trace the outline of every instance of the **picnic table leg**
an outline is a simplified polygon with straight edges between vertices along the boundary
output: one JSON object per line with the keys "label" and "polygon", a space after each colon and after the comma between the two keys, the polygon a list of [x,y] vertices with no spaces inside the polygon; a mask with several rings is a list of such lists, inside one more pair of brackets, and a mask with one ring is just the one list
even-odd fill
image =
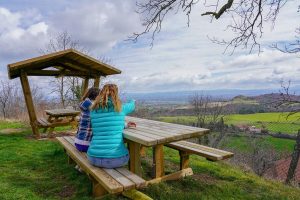
{"label": "picnic table leg", "polygon": [[163,144],[160,144],[153,147],[153,178],[158,178],[164,176],[164,159]]}
{"label": "picnic table leg", "polygon": [[[53,135],[54,127],[50,127],[49,129],[48,136],[49,138],[54,137]],[[53,122],[59,121],[58,120],[59,117],[55,117],[55,119],[54,120],[50,120],[51,119],[49,116],[49,121],[52,123]]]}
{"label": "picnic table leg", "polygon": [[132,141],[128,141],[129,151],[130,158],[129,163],[129,167],[130,171],[131,171],[139,176],[142,176],[141,162],[141,158],[140,151],[141,145],[138,143]]}
{"label": "picnic table leg", "polygon": [[188,153],[183,151],[179,151],[180,159],[180,170],[188,168],[189,164],[189,155]]}
{"label": "picnic table leg", "polygon": [[[43,129],[43,133],[46,133],[48,128],[49,127],[46,127]],[[51,118],[53,118],[49,115],[47,119],[47,121],[51,122]]]}

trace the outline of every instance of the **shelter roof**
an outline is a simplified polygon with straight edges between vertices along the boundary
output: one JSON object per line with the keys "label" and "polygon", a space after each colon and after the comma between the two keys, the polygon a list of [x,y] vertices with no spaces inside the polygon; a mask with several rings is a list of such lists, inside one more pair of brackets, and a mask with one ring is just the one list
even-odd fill
{"label": "shelter roof", "polygon": [[122,72],[120,70],[113,67],[98,60],[84,54],[76,50],[72,49],[65,50],[41,56],[18,62],[10,64],[8,64],[8,75],[10,79],[13,79],[20,76],[21,73],[24,72],[29,76],[75,76],[91,78],[97,78],[100,76],[104,76],[116,74],[120,74]]}

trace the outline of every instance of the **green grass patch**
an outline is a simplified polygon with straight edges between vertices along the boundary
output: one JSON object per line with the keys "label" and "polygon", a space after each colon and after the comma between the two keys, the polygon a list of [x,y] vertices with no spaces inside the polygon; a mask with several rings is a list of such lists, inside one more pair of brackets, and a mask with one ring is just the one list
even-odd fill
{"label": "green grass patch", "polygon": [[[280,153],[283,152],[292,152],[295,144],[295,141],[291,140],[278,138],[275,138],[268,136],[261,141],[265,142],[275,149],[276,151]],[[235,149],[242,152],[246,152],[250,150],[249,147],[250,149],[248,142],[247,143],[248,138],[244,137],[227,137],[225,142],[222,143],[222,147],[224,147],[230,149]]]}
{"label": "green grass patch", "polygon": [[10,121],[0,120],[0,130],[4,129],[13,128],[26,128],[29,126],[23,122],[17,121]]}

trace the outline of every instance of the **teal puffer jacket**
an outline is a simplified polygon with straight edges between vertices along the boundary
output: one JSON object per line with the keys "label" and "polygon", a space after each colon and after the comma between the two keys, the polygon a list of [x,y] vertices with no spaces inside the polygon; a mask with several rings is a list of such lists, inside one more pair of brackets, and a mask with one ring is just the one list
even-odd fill
{"label": "teal puffer jacket", "polygon": [[125,116],[130,113],[134,111],[135,107],[135,103],[133,100],[128,103],[122,104],[122,111],[118,113],[114,111],[113,103],[109,100],[107,109],[100,109],[92,111],[90,114],[92,126],[92,132],[93,136],[87,153],[89,157],[106,158],[118,158],[127,155],[128,151],[124,144],[123,139],[123,133],[125,122]]}

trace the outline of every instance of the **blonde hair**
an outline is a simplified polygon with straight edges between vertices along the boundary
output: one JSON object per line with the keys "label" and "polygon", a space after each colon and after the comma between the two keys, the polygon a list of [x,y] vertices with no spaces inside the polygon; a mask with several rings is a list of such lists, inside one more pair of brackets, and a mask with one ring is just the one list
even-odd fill
{"label": "blonde hair", "polygon": [[113,84],[108,84],[104,85],[98,96],[96,98],[91,108],[94,110],[95,109],[99,109],[99,108],[103,109],[107,109],[108,107],[108,105],[107,105],[109,97],[110,97],[114,107],[114,111],[117,112],[121,112],[122,108],[122,106],[118,93],[118,89],[117,85]]}

